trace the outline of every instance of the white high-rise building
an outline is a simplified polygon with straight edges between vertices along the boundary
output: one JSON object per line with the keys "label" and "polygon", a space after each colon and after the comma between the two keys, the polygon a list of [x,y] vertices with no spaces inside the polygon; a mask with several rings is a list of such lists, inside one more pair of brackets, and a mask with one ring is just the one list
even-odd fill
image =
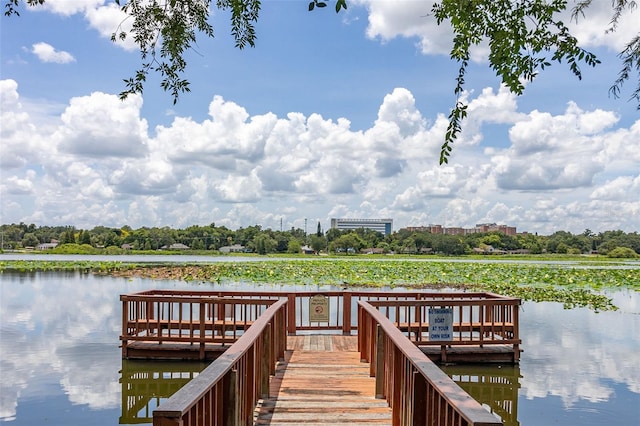
{"label": "white high-rise building", "polygon": [[383,234],[384,235],[388,235],[392,233],[393,227],[393,219],[359,219],[337,218],[331,218],[331,228],[342,230],[353,230],[361,228],[374,230]]}

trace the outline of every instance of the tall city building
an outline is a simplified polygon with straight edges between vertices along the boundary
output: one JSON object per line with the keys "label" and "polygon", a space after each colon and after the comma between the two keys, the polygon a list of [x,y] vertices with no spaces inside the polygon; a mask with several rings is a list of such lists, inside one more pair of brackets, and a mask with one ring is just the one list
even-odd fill
{"label": "tall city building", "polygon": [[336,218],[331,218],[331,228],[342,230],[353,230],[361,228],[374,230],[383,234],[384,235],[388,235],[392,233],[393,227],[393,219],[358,219]]}

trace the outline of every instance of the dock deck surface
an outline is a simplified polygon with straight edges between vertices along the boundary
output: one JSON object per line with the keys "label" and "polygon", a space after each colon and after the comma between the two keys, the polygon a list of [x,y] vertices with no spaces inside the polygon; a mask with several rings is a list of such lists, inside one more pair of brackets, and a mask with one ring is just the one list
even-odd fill
{"label": "dock deck surface", "polygon": [[375,399],[375,378],[369,376],[369,364],[360,361],[356,336],[328,335],[288,336],[285,359],[277,365],[275,376],[270,380],[270,397],[261,401],[256,409],[255,425],[290,426],[309,424],[324,426],[340,424],[365,425],[391,425],[391,411],[385,399]]}

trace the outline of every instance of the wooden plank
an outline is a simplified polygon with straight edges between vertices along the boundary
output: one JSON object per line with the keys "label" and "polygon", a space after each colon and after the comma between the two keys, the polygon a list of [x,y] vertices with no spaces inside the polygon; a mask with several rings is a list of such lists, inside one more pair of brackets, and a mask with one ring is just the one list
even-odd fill
{"label": "wooden plank", "polygon": [[356,336],[320,335],[311,336],[288,336],[288,350],[284,361],[278,365],[275,376],[271,380],[271,397],[261,401],[256,410],[255,425],[284,425],[291,426],[299,424],[330,425],[342,424],[359,425],[391,425],[391,411],[386,401],[375,398],[375,379],[370,377],[368,364],[360,362]]}

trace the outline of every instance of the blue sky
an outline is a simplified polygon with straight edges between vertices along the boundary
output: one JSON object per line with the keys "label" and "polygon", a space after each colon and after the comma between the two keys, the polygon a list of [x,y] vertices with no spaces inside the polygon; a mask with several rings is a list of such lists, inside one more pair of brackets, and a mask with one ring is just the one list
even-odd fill
{"label": "blue sky", "polygon": [[640,230],[640,121],[636,103],[627,101],[636,80],[625,86],[620,100],[607,96],[621,64],[615,55],[637,32],[638,12],[624,15],[616,34],[605,34],[610,15],[609,2],[598,2],[575,30],[583,47],[596,52],[603,63],[594,69],[583,67],[584,79],[579,82],[565,66],[555,64],[527,86],[524,96],[516,97],[504,90],[487,65],[483,48],[477,50],[467,78],[469,116],[448,166],[437,165],[449,110],[455,102],[453,91],[457,64],[449,60],[450,34],[445,26],[437,27],[427,13],[432,2],[408,1],[352,1],[347,12],[337,15],[330,9],[308,13],[305,1],[269,1],[263,3],[256,48],[234,49],[226,13],[214,12],[215,39],[200,39],[197,48],[188,54],[187,74],[193,92],[183,95],[175,106],[153,76],[142,94],[121,102],[116,96],[139,65],[139,55],[131,46],[114,44],[108,39],[122,18],[110,0],[47,0],[45,8],[23,10],[20,17],[2,17],[0,63],[1,124],[1,223],[24,222],[41,225],[110,226],[184,226],[215,223],[233,228],[257,224],[274,229],[304,226],[304,220],[329,226],[330,217],[394,218],[394,228],[432,224],[471,227],[477,223],[494,222],[530,232]]}

